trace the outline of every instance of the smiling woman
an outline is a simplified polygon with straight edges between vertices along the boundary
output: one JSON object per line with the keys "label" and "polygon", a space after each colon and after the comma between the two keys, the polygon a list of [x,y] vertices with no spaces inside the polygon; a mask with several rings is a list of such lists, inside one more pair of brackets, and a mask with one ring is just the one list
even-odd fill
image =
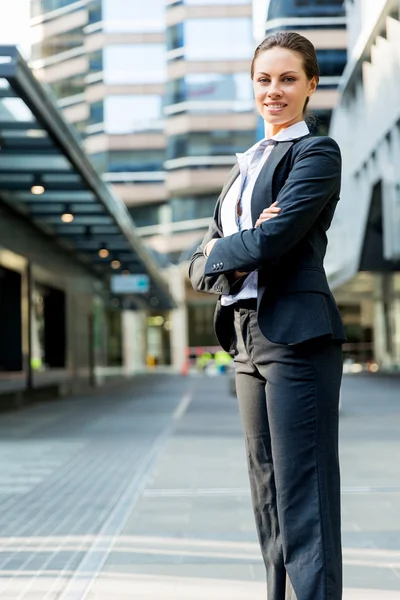
{"label": "smiling woman", "polygon": [[340,515],[340,480],[338,456],[338,409],[342,371],[342,347],[345,335],[338,308],[330,291],[323,265],[329,229],[340,194],[341,156],[336,142],[328,137],[312,137],[304,118],[306,109],[319,81],[319,70],[315,49],[309,40],[294,32],[278,32],[265,39],[256,50],[251,68],[256,105],[265,125],[265,138],[237,157],[237,161],[218,201],[207,233],[191,260],[190,277],[195,290],[219,295],[214,323],[217,337],[222,347],[234,356],[237,397],[244,429],[251,491],[257,530],[267,574],[268,600],[342,600],[342,582]]}

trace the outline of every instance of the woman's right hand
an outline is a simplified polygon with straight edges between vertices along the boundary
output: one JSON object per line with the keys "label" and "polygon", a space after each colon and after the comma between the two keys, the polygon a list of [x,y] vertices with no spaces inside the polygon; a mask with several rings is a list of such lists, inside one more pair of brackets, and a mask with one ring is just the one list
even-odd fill
{"label": "woman's right hand", "polygon": [[265,209],[264,210],[261,214],[255,225],[256,227],[261,225],[262,223],[278,216],[281,210],[282,209],[277,206],[278,202],[276,201],[269,207]]}

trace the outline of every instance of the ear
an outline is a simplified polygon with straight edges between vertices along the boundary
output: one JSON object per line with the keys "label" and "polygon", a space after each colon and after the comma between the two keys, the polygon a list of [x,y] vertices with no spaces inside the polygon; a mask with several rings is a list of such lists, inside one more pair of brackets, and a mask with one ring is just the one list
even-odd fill
{"label": "ear", "polygon": [[314,76],[311,80],[309,84],[309,96],[311,97],[314,93],[317,87],[318,83],[318,79]]}

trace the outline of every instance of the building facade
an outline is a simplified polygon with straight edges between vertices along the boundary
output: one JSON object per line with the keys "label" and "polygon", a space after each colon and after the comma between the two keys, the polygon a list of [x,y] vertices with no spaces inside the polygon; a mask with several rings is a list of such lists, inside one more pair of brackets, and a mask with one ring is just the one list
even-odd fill
{"label": "building facade", "polygon": [[[171,331],[172,355],[184,356],[186,345],[210,344],[215,342],[211,324],[214,300],[194,294],[187,279],[187,259],[204,235],[222,185],[234,162],[236,152],[243,152],[255,142],[256,120],[249,69],[253,48],[251,0],[157,0],[124,2],[120,0],[32,0],[32,65],[40,79],[50,85],[65,115],[77,128],[86,149],[103,178],[126,204],[136,224],[138,233],[166,271],[179,307],[172,315],[161,315]],[[152,344],[161,348],[161,342],[156,343],[156,331],[151,331]]]}
{"label": "building facade", "polygon": [[355,0],[345,3],[348,14],[348,49],[350,58],[339,87],[340,100],[332,118],[331,135],[339,142],[343,157],[343,176],[342,195],[332,227],[326,265],[337,300],[352,307],[363,329],[371,331],[374,358],[382,368],[400,369],[400,182],[398,166],[400,162],[400,107],[399,103],[400,57],[399,46],[400,24],[399,20],[400,0],[377,0],[373,2]]}

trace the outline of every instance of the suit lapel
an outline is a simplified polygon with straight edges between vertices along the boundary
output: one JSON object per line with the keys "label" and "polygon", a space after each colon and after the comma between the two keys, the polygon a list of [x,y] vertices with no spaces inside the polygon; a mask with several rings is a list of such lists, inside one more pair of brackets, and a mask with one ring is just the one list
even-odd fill
{"label": "suit lapel", "polygon": [[295,141],[291,140],[290,141],[280,142],[274,147],[268,159],[264,165],[256,181],[253,192],[251,202],[251,208],[252,222],[254,227],[262,211],[269,206],[273,202],[272,191],[272,184],[275,171],[282,160],[292,146]]}
{"label": "suit lapel", "polygon": [[222,232],[221,217],[221,210],[223,201],[227,194],[229,190],[238,176],[240,172],[239,164],[236,163],[229,174],[228,178],[222,190],[218,200],[216,213],[217,219],[217,225]]}

